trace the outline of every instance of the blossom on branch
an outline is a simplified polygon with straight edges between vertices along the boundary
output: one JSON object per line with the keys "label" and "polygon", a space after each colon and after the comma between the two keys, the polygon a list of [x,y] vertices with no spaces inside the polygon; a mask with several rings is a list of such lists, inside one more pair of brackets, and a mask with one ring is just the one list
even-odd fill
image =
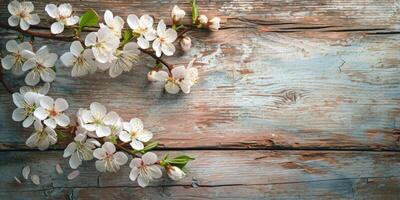
{"label": "blossom on branch", "polygon": [[34,6],[32,2],[28,2],[22,1],[24,2],[19,2],[15,0],[12,0],[8,5],[8,10],[11,15],[8,19],[8,23],[9,25],[14,27],[19,25],[22,30],[28,30],[30,26],[31,25],[35,25],[39,24],[40,20],[39,16],[36,14],[32,14],[30,13],[34,11]]}
{"label": "blossom on branch", "polygon": [[105,171],[111,172],[115,172],[119,170],[120,166],[124,165],[128,161],[128,157],[124,153],[119,151],[117,153],[115,146],[110,142],[106,142],[101,146],[103,147],[95,149],[93,153],[94,157],[98,159],[95,163],[96,169],[101,172],[107,172]]}
{"label": "blossom on branch", "polygon": [[153,49],[156,53],[156,57],[160,57],[162,53],[163,53],[168,56],[172,56],[173,55],[175,51],[175,47],[173,44],[177,37],[177,32],[174,30],[170,28],[167,29],[165,24],[163,20],[160,20],[157,27],[157,37],[154,41],[152,45]]}
{"label": "blossom on branch", "polygon": [[55,80],[56,74],[52,67],[54,67],[58,57],[56,53],[49,53],[47,46],[43,46],[35,53],[28,50],[23,50],[22,55],[27,61],[23,65],[21,70],[26,71],[30,70],[25,79],[26,84],[33,86],[39,83],[40,79],[46,82],[51,82]]}
{"label": "blossom on branch", "polygon": [[83,122],[82,126],[88,131],[95,131],[98,138],[99,137],[103,137],[108,136],[111,134],[111,130],[109,126],[110,125],[114,124],[116,118],[120,118],[119,117],[115,112],[111,112],[107,113],[106,107],[101,104],[97,102],[93,102],[90,106],[90,110],[83,110],[82,113],[82,118]]}
{"label": "blossom on branch", "polygon": [[137,150],[141,150],[145,147],[144,146],[142,142],[148,142],[153,136],[152,132],[149,131],[145,129],[141,120],[137,118],[132,118],[129,122],[125,122],[123,123],[124,131],[121,132],[119,136],[120,140],[124,142],[130,142],[130,146],[134,149]]}
{"label": "blossom on branch", "polygon": [[96,140],[91,138],[87,139],[87,136],[84,134],[77,134],[74,139],[74,141],[69,144],[68,145],[64,151],[63,157],[65,158],[70,157],[69,162],[69,164],[72,169],[76,169],[77,168],[81,165],[83,160],[87,161],[88,160],[92,160],[93,158],[93,150],[97,147],[95,146],[100,146],[100,143]]}
{"label": "blossom on branch", "polygon": [[133,63],[137,62],[140,52],[139,47],[136,43],[132,42],[126,44],[122,50],[117,50],[115,54],[116,59],[112,61],[113,62],[107,66],[110,66],[109,71],[109,73],[110,77],[114,78],[118,76],[123,72],[127,72],[131,70],[133,66]]}
{"label": "blossom on branch", "polygon": [[65,4],[61,4],[57,7],[56,5],[52,4],[47,4],[45,8],[46,11],[51,18],[56,19],[57,22],[54,22],[51,26],[51,33],[54,34],[58,34],[63,32],[64,28],[64,26],[71,26],[77,24],[79,21],[79,17],[75,15],[72,15],[73,12],[71,4],[67,3],[63,3]]}
{"label": "blossom on branch", "polygon": [[62,127],[67,127],[65,126],[69,125],[70,121],[69,117],[63,113],[64,111],[68,109],[69,106],[66,100],[62,98],[58,98],[54,101],[51,97],[45,96],[44,96],[40,98],[40,107],[37,108],[34,112],[34,116],[40,120],[44,120],[44,124],[49,127],[54,129],[58,125]]}
{"label": "blossom on branch", "polygon": [[98,62],[103,63],[109,63],[116,58],[114,56],[114,52],[116,51],[119,46],[120,41],[108,27],[102,27],[96,32],[92,32],[87,35],[85,39],[85,46],[90,47],[91,47],[94,56]]}
{"label": "blossom on branch", "polygon": [[44,128],[41,122],[39,121],[35,121],[34,126],[35,128],[35,132],[27,139],[26,144],[29,147],[38,147],[39,150],[45,150],[51,145],[55,144],[57,141],[57,135],[55,131],[49,127]]}
{"label": "blossom on branch", "polygon": [[13,101],[17,108],[13,111],[12,115],[12,119],[15,121],[20,122],[18,121],[23,121],[23,127],[27,128],[31,126],[35,120],[37,120],[34,116],[34,112],[38,105],[38,96],[36,93],[30,92],[24,93],[26,94],[14,93],[12,95]]}
{"label": "blossom on branch", "polygon": [[68,67],[72,67],[71,76],[73,77],[77,77],[84,76],[88,74],[92,74],[96,72],[97,68],[93,59],[94,59],[93,54],[91,49],[84,49],[80,41],[74,41],[73,43],[72,41],[70,48],[70,52],[67,52],[63,54],[60,58],[64,65]]}
{"label": "blossom on branch", "polygon": [[150,45],[149,41],[153,41],[156,37],[156,32],[153,27],[153,19],[151,16],[147,15],[142,15],[139,20],[139,18],[135,15],[133,14],[129,14],[127,18],[127,22],[130,28],[132,29],[133,33],[139,35],[137,39],[137,43],[141,49],[146,49],[150,47]]}
{"label": "blossom on branch", "polygon": [[162,172],[159,166],[158,167],[156,163],[158,160],[157,155],[151,152],[147,152],[141,157],[143,158],[133,158],[129,166],[131,169],[132,167],[129,177],[133,182],[137,179],[138,183],[141,187],[145,187],[149,185],[150,181],[152,181],[155,179],[161,178],[162,174]]}
{"label": "blossom on branch", "polygon": [[29,42],[25,42],[18,44],[17,41],[13,40],[9,40],[6,44],[6,50],[12,54],[10,54],[1,59],[1,63],[4,69],[9,70],[11,69],[13,73],[17,75],[21,75],[23,73],[22,68],[23,63],[27,60],[22,56],[22,52],[25,50],[32,51],[32,46]]}
{"label": "blossom on branch", "polygon": [[123,27],[125,22],[124,21],[121,17],[117,16],[114,17],[112,12],[110,10],[106,10],[104,16],[104,18],[105,24],[101,23],[99,24],[101,28],[104,27],[108,27],[111,31],[116,37],[121,38],[121,31]]}

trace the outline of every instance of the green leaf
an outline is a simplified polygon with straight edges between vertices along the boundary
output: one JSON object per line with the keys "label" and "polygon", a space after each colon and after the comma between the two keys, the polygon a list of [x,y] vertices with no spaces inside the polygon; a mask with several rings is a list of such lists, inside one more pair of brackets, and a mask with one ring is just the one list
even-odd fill
{"label": "green leaf", "polygon": [[182,155],[171,159],[166,158],[168,159],[163,160],[163,163],[169,164],[175,166],[179,167],[179,168],[183,169],[189,161],[193,160],[195,159],[191,157],[186,155]]}
{"label": "green leaf", "polygon": [[131,30],[127,29],[128,30],[124,30],[123,33],[123,43],[125,44],[129,42],[130,42],[133,37],[132,32]]}
{"label": "green leaf", "polygon": [[79,32],[81,32],[82,31],[84,27],[97,26],[98,26],[99,17],[95,10],[91,9],[87,11],[80,17],[79,26]]}
{"label": "green leaf", "polygon": [[197,19],[199,15],[198,5],[197,4],[196,0],[190,0],[190,2],[192,9],[192,23],[195,24],[196,24]]}
{"label": "green leaf", "polygon": [[144,154],[145,153],[150,151],[158,146],[158,142],[153,142],[147,145],[141,150],[140,149],[140,153]]}

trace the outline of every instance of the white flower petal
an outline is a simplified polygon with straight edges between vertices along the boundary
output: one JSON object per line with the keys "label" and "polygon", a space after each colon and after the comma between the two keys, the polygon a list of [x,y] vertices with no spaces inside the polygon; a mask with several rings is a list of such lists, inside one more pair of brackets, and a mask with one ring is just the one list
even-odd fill
{"label": "white flower petal", "polygon": [[57,54],[53,53],[50,53],[45,56],[45,60],[41,63],[43,66],[47,68],[54,67],[54,66],[56,62],[58,57]]}
{"label": "white flower petal", "polygon": [[13,112],[12,114],[12,118],[13,120],[18,122],[23,121],[26,117],[25,113],[25,109],[21,108],[16,108]]}
{"label": "white flower petal", "polygon": [[105,151],[105,152],[109,154],[113,154],[116,150],[115,145],[110,142],[105,142],[102,147]]}
{"label": "white flower petal", "polygon": [[99,137],[105,137],[110,135],[111,133],[111,129],[107,126],[103,125],[99,125],[98,127],[97,125],[96,131],[96,135]]}
{"label": "white flower petal", "polygon": [[40,76],[42,80],[46,82],[50,82],[54,81],[55,77],[56,79],[56,74],[53,69],[49,68],[47,68],[45,69],[40,72]]}
{"label": "white flower petal", "polygon": [[62,16],[67,17],[71,15],[72,13],[72,8],[71,4],[67,3],[62,3],[64,4],[60,4],[58,8],[58,11],[61,17]]}
{"label": "white flower petal", "polygon": [[153,166],[149,166],[149,175],[153,178],[157,179],[162,177],[162,172],[160,168],[158,166],[154,165]]}
{"label": "white flower petal", "polygon": [[24,128],[26,128],[30,127],[33,123],[35,119],[33,116],[28,116],[23,122],[23,124],[22,124]]}
{"label": "white flower petal", "polygon": [[57,163],[56,166],[56,171],[59,175],[63,174],[63,170],[60,164]]}
{"label": "white flower petal", "polygon": [[30,170],[31,172],[30,167],[31,166],[25,166],[22,170],[22,172],[23,178],[27,180],[29,178]]}
{"label": "white flower petal", "polygon": [[65,149],[63,155],[64,158],[70,157],[76,150],[76,145],[73,141],[72,143],[69,143],[67,147]]}
{"label": "white flower petal", "polygon": [[20,19],[20,17],[13,15],[9,17],[8,20],[8,24],[13,27],[18,26]]}
{"label": "white flower petal", "polygon": [[40,79],[40,73],[36,71],[33,70],[29,72],[25,78],[25,83],[30,86],[34,86],[39,83]]}
{"label": "white flower petal", "polygon": [[54,103],[54,102],[53,98],[52,98],[48,96],[44,96],[40,98],[40,106],[44,108],[49,110],[53,109]]}
{"label": "white flower petal", "polygon": [[124,142],[128,142],[131,141],[131,135],[125,131],[122,131],[119,135],[119,139]]}
{"label": "white flower petal", "polygon": [[82,164],[82,160],[79,158],[77,153],[73,153],[69,160],[69,164],[72,169],[76,169]]}
{"label": "white flower petal", "polygon": [[143,131],[138,133],[136,137],[139,141],[146,142],[148,142],[153,136],[152,132],[151,132],[147,130],[143,130]]}
{"label": "white flower petal", "polygon": [[120,117],[119,116],[116,112],[112,111],[110,112],[104,117],[103,122],[107,125],[112,125],[116,123]]}
{"label": "white flower petal", "polygon": [[168,81],[165,85],[165,87],[164,87],[166,91],[167,92],[171,94],[177,94],[180,90],[180,89],[179,85],[176,84],[170,81]]}
{"label": "white flower petal", "polygon": [[98,148],[94,150],[93,155],[95,158],[100,159],[104,159],[106,156],[106,151],[102,148]]}
{"label": "white flower petal", "polygon": [[31,181],[36,185],[40,185],[40,179],[38,175],[32,175],[31,177]]}
{"label": "white flower petal", "polygon": [[172,29],[167,29],[169,30],[166,30],[164,37],[164,38],[167,43],[171,43],[175,41],[177,37],[177,33],[176,31]]}
{"label": "white flower petal", "polygon": [[99,160],[95,162],[95,166],[97,170],[101,172],[105,172],[106,170],[106,168],[105,161]]}
{"label": "white flower petal", "polygon": [[147,28],[152,28],[153,24],[153,19],[150,15],[146,14],[144,16],[143,14],[140,18],[140,22],[143,23],[141,24]]}
{"label": "white flower petal", "polygon": [[51,33],[53,34],[57,34],[62,33],[64,29],[64,25],[62,23],[58,22],[54,22],[51,26]]}
{"label": "white flower petal", "polygon": [[20,19],[20,28],[25,31],[28,30],[30,26],[28,22],[23,19]]}
{"label": "white flower petal", "polygon": [[133,139],[130,144],[131,147],[136,150],[142,150],[144,147],[143,143],[135,139]]}
{"label": "white flower petal", "polygon": [[[24,71],[30,70],[31,69],[37,66],[37,64],[35,60],[36,59],[31,59],[33,58],[29,59],[23,64],[22,69]],[[24,53],[27,53],[24,55],[29,55],[28,51],[24,51]]]}
{"label": "white flower petal", "polygon": [[138,178],[138,182],[139,186],[143,187],[143,188],[147,186],[148,186],[148,185],[150,181],[148,177],[147,176],[143,176],[139,175]]}
{"label": "white flower petal", "polygon": [[135,133],[140,132],[144,129],[142,128],[144,128],[143,123],[139,118],[134,118],[130,120],[129,124],[131,125],[131,130],[129,131],[137,132]]}
{"label": "white flower petal", "polygon": [[135,181],[139,174],[139,172],[138,168],[133,168],[130,172],[129,176],[130,180]]}
{"label": "white flower petal", "polygon": [[30,18],[26,21],[31,25],[36,25],[40,23],[40,19],[38,14],[31,14]]}
{"label": "white flower petal", "polygon": [[163,53],[168,56],[172,56],[174,54],[175,50],[175,46],[171,43],[165,43],[165,42],[161,44],[161,48]]}
{"label": "white flower petal", "polygon": [[54,103],[54,105],[58,112],[59,110],[60,112],[63,111],[67,110],[69,106],[67,101],[65,99],[61,98],[57,98]]}
{"label": "white flower petal", "polygon": [[6,50],[13,53],[17,53],[18,51],[18,43],[14,40],[9,40],[6,44]]}
{"label": "white flower petal", "polygon": [[106,10],[104,14],[104,20],[107,25],[111,25],[113,22],[113,18],[114,20],[113,14],[110,10]]}
{"label": "white flower petal", "polygon": [[67,26],[71,26],[77,24],[79,21],[79,17],[77,16],[72,16],[68,18],[65,20],[65,22]]}
{"label": "white flower petal", "polygon": [[49,114],[46,110],[45,108],[39,107],[36,110],[35,108],[34,115],[35,117],[41,120],[43,120],[47,118]]}
{"label": "white flower petal", "polygon": [[55,118],[56,123],[60,126],[63,127],[65,127],[69,125],[70,121],[69,117],[67,115],[60,113],[55,117]]}
{"label": "white flower petal", "polygon": [[123,165],[127,163],[128,159],[128,158],[125,153],[121,152],[116,152],[113,156],[115,162],[119,165]]}
{"label": "white flower petal", "polygon": [[122,74],[123,70],[123,68],[117,64],[115,64],[111,66],[109,72],[110,77],[113,78],[114,78]]}
{"label": "white flower petal", "polygon": [[171,71],[172,76],[177,79],[179,79],[184,78],[187,72],[185,67],[183,65],[179,65],[181,66],[174,67]]}
{"label": "white flower petal", "polygon": [[21,6],[20,2],[19,2],[15,0],[14,0],[10,2],[7,7],[10,14],[15,15],[21,10]]}
{"label": "white flower petal", "polygon": [[157,81],[166,81],[168,79],[169,75],[166,71],[163,71],[161,70],[154,73],[154,79]]}
{"label": "white flower petal", "polygon": [[44,120],[44,122],[43,123],[47,126],[54,129],[55,127],[56,129],[57,124],[55,120],[51,118]]}
{"label": "white flower petal", "polygon": [[32,2],[28,2],[25,1],[21,2],[21,8],[27,12],[29,13],[33,11],[34,10],[34,6]]}
{"label": "white flower petal", "polygon": [[161,56],[161,43],[159,38],[158,38],[154,40],[152,46],[153,50],[156,51],[156,56],[159,57]]}
{"label": "white flower petal", "polygon": [[142,157],[142,159],[145,165],[151,165],[155,163],[156,163],[158,158],[156,154],[152,152],[149,152],[145,153]]}
{"label": "white flower petal", "polygon": [[166,26],[163,20],[160,20],[157,26],[157,32],[158,36],[162,36],[164,35],[166,30]]}
{"label": "white flower petal", "polygon": [[129,167],[133,169],[136,168],[140,167],[142,164],[142,159],[138,158],[133,158],[130,163],[129,166]]}
{"label": "white flower petal", "polygon": [[103,105],[97,102],[92,102],[90,106],[90,110],[93,116],[105,117],[103,116],[105,116],[107,111],[106,112],[106,107]]}
{"label": "white flower petal", "polygon": [[85,39],[85,46],[91,46],[96,44],[97,38],[97,34],[96,32],[92,32],[88,34]]}
{"label": "white flower petal", "polygon": [[9,70],[14,66],[14,64],[16,61],[15,57],[11,55],[7,55],[7,56],[2,59],[1,58],[1,63],[4,69]]}
{"label": "white flower petal", "polygon": [[145,49],[149,48],[150,45],[148,40],[147,40],[142,36],[141,36],[137,39],[137,43],[140,48]]}
{"label": "white flower petal", "polygon": [[53,18],[58,18],[59,16],[59,14],[57,6],[53,4],[47,4],[45,8],[45,10],[50,17]]}
{"label": "white flower petal", "polygon": [[68,67],[73,66],[76,61],[76,57],[70,52],[67,52],[63,54],[60,58],[60,59],[64,65]]}
{"label": "white flower petal", "polygon": [[139,19],[136,15],[132,14],[130,14],[129,16],[128,14],[127,21],[127,22],[130,28],[134,30],[139,29]]}
{"label": "white flower petal", "polygon": [[80,41],[76,41],[72,42],[70,47],[70,51],[73,55],[77,57],[80,56],[80,55],[84,49]]}
{"label": "white flower petal", "polygon": [[25,104],[24,96],[19,93],[15,92],[17,93],[13,93],[12,96],[14,104],[19,108],[23,108]]}
{"label": "white flower petal", "polygon": [[80,171],[79,170],[75,170],[73,171],[69,174],[68,174],[67,178],[68,180],[72,180],[76,178],[76,177],[80,175]]}

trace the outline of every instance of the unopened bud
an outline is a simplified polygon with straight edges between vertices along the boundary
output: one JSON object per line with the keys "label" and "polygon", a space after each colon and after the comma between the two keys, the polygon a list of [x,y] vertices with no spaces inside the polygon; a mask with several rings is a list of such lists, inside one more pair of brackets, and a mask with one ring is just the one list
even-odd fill
{"label": "unopened bud", "polygon": [[187,36],[186,36],[182,38],[180,42],[180,45],[183,51],[188,51],[191,47],[191,38]]}
{"label": "unopened bud", "polygon": [[210,30],[215,31],[217,31],[220,27],[220,20],[222,20],[218,17],[216,17],[212,18],[209,22],[209,26]]}
{"label": "unopened bud", "polygon": [[152,70],[148,72],[147,75],[147,79],[150,81],[157,81],[155,78],[156,71],[154,70]]}
{"label": "unopened bud", "polygon": [[178,22],[183,19],[183,18],[185,15],[185,11],[181,9],[176,5],[175,5],[172,10],[171,14],[171,18],[172,18],[174,22]]}
{"label": "unopened bud", "polygon": [[175,181],[177,181],[184,178],[186,175],[186,173],[184,172],[179,168],[175,166],[170,166],[166,168],[167,173],[170,178]]}
{"label": "unopened bud", "polygon": [[203,24],[207,24],[208,20],[207,16],[205,15],[200,15],[198,18],[199,23],[205,25]]}

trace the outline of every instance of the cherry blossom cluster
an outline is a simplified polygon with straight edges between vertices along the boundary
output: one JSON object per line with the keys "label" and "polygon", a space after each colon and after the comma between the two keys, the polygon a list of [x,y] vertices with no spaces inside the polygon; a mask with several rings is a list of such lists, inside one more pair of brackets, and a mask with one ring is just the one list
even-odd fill
{"label": "cherry blossom cluster", "polygon": [[[34,13],[34,4],[30,2],[13,0],[8,5],[8,10],[11,15],[8,20],[9,27],[21,33],[17,39],[8,41],[6,45],[7,55],[1,59],[1,64],[5,70],[11,70],[14,75],[25,75],[26,86],[21,87],[19,91],[12,94],[13,101],[16,107],[12,114],[12,120],[22,122],[22,126],[27,129],[33,125],[34,130],[32,134],[26,141],[27,146],[44,151],[67,137],[70,142],[64,151],[63,158],[69,158],[69,164],[72,169],[76,169],[85,161],[96,159],[95,168],[101,172],[116,172],[131,159],[129,166],[131,170],[129,177],[132,181],[137,181],[140,186],[145,187],[152,181],[162,177],[163,169],[172,180],[179,180],[185,177],[184,166],[194,158],[184,155],[171,158],[166,156],[160,159],[151,150],[157,147],[158,142],[151,142],[154,133],[144,128],[142,120],[135,118],[125,121],[114,111],[107,111],[105,106],[97,102],[92,102],[88,108],[81,108],[72,116],[67,115],[69,104],[65,99],[61,98],[54,99],[47,95],[50,88],[50,83],[56,79],[56,66],[60,62],[63,66],[72,68],[71,77],[80,77],[92,74],[98,71],[108,71],[109,76],[113,78],[131,70],[136,62],[145,54],[149,55],[157,61],[147,75],[148,80],[163,82],[165,91],[171,94],[184,93],[190,93],[191,89],[199,80],[199,71],[194,67],[195,59],[191,60],[187,65],[172,65],[163,60],[162,56],[173,56],[177,50],[175,44],[180,45],[180,50],[189,51],[193,43],[187,33],[195,28],[204,28],[216,32],[220,27],[220,17],[215,17],[210,20],[204,15],[199,15],[198,5],[195,0],[190,1],[192,9],[192,22],[189,26],[182,23],[186,12],[175,5],[172,10],[171,17],[172,25],[167,25],[162,18],[157,22],[148,13],[141,16],[129,14],[125,21],[121,16],[116,16],[109,10],[105,10],[103,18],[105,22],[100,22],[98,14],[93,10],[88,10],[80,16],[75,12],[70,3],[50,4],[45,5],[45,11],[52,20],[49,33],[36,33],[27,29],[40,23],[40,17]],[[36,50],[33,45],[34,37],[42,37],[55,40],[60,39],[71,42],[69,50],[60,56],[49,51],[48,46],[43,46]],[[65,31],[74,32],[74,37],[63,36]],[[26,41],[24,36],[29,36],[30,40]],[[86,34],[88,30],[93,31]],[[72,174],[79,174],[79,171]]]}

